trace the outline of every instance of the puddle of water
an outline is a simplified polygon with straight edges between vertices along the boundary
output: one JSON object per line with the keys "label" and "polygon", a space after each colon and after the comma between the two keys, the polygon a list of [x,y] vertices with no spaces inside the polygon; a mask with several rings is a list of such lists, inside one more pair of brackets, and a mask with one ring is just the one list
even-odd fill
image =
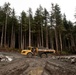
{"label": "puddle of water", "polygon": [[29,73],[29,75],[41,75],[43,71],[43,68],[41,67],[36,67],[32,68],[32,69]]}

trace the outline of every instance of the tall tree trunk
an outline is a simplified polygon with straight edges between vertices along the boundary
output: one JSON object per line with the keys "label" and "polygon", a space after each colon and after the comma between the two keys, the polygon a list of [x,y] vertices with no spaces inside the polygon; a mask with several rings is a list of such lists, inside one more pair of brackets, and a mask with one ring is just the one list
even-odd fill
{"label": "tall tree trunk", "polygon": [[55,36],[56,48],[57,54],[58,52],[58,42],[57,35],[56,26],[55,28]]}
{"label": "tall tree trunk", "polygon": [[13,40],[14,42],[13,37],[13,24],[12,26],[11,37],[11,48],[13,48]]}
{"label": "tall tree trunk", "polygon": [[15,48],[15,33],[14,26],[12,24],[12,28],[11,37],[11,48]]}
{"label": "tall tree trunk", "polygon": [[71,32],[71,49],[72,51],[76,51],[75,43],[74,42],[74,38]]}
{"label": "tall tree trunk", "polygon": [[46,48],[48,48],[48,31],[46,29]]}
{"label": "tall tree trunk", "polygon": [[29,46],[31,46],[31,31],[30,20],[30,15],[31,13],[29,8]]}
{"label": "tall tree trunk", "polygon": [[5,25],[5,31],[4,42],[4,47],[6,47],[6,38],[7,26],[7,17],[8,15],[6,13]]}
{"label": "tall tree trunk", "polygon": [[3,45],[3,38],[4,34],[3,36],[4,32],[4,25],[2,26],[2,30],[1,41],[1,48]]}
{"label": "tall tree trunk", "polygon": [[50,37],[51,49],[54,49],[53,43],[53,39],[54,38]]}
{"label": "tall tree trunk", "polygon": [[60,31],[59,30],[59,34],[60,42],[60,49],[62,53],[62,40]]}
{"label": "tall tree trunk", "polygon": [[7,42],[7,46],[9,49],[10,45],[10,35],[8,33]]}
{"label": "tall tree trunk", "polygon": [[25,38],[23,33],[23,50],[24,48],[24,38]]}
{"label": "tall tree trunk", "polygon": [[41,46],[43,47],[43,27],[41,22],[41,42],[42,40],[41,44],[42,42]]}
{"label": "tall tree trunk", "polygon": [[22,31],[22,23],[21,26],[21,36],[20,34],[21,38],[21,49],[23,49],[23,45],[22,34],[23,36]]}
{"label": "tall tree trunk", "polygon": [[26,33],[25,31],[24,42],[24,50],[26,47]]}
{"label": "tall tree trunk", "polygon": [[19,49],[21,48],[21,44],[20,37],[21,39],[20,34],[19,32],[18,37]]}
{"label": "tall tree trunk", "polygon": [[40,32],[39,30],[37,37],[37,47],[41,47],[41,43],[40,36]]}
{"label": "tall tree trunk", "polygon": [[71,47],[70,46],[70,40],[68,40],[68,48],[69,52]]}
{"label": "tall tree trunk", "polygon": [[40,32],[39,30],[38,37],[38,41],[37,39],[38,43],[38,47],[41,47],[41,41]]}
{"label": "tall tree trunk", "polygon": [[13,48],[15,48],[15,30],[14,32],[14,39],[13,44]]}
{"label": "tall tree trunk", "polygon": [[39,47],[39,35],[37,38],[37,47]]}
{"label": "tall tree trunk", "polygon": [[41,41],[40,30],[39,33],[39,45],[41,48]]}
{"label": "tall tree trunk", "polygon": [[29,22],[29,46],[31,46],[31,32],[30,21]]}
{"label": "tall tree trunk", "polygon": [[62,49],[65,50],[66,50],[67,46],[65,36],[61,39],[63,40],[62,45],[63,43]]}
{"label": "tall tree trunk", "polygon": [[47,26],[47,22],[45,23],[46,29],[46,48],[48,48],[48,31]]}
{"label": "tall tree trunk", "polygon": [[19,24],[19,30],[18,37],[19,49],[21,49],[21,24]]}
{"label": "tall tree trunk", "polygon": [[72,33],[71,34],[71,45],[72,47],[75,46],[74,39]]}

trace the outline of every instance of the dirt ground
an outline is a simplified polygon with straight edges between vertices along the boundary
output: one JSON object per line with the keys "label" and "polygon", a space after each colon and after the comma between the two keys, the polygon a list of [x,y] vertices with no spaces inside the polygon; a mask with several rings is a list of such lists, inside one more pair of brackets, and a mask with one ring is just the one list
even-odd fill
{"label": "dirt ground", "polygon": [[[11,61],[0,61],[0,75],[44,75],[43,71],[44,73],[45,70],[44,69],[46,64],[47,64],[48,61],[53,63],[57,63],[64,66],[67,65],[69,65],[65,67],[72,69],[70,68],[73,67],[76,69],[76,63],[72,64],[69,59],[70,56],[61,56],[63,57],[59,56],[51,56],[47,58],[42,58],[35,56],[32,58],[26,58],[26,56],[24,56],[18,53],[10,53],[12,52],[8,53],[4,52],[0,52],[0,56],[2,53],[2,55],[11,57],[13,60]],[[45,74],[45,75],[49,75],[49,74]],[[52,74],[50,74],[50,75],[54,75]]]}

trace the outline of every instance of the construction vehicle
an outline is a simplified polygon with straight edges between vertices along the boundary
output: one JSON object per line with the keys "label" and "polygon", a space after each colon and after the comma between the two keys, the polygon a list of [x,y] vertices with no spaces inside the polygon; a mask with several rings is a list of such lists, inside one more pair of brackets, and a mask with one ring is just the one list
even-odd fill
{"label": "construction vehicle", "polygon": [[37,47],[33,48],[35,47],[28,47],[28,48],[21,51],[22,56],[23,55],[26,55],[28,57],[37,56],[35,55],[42,57],[47,57],[53,53],[54,54],[55,54],[55,50],[50,49],[46,49],[42,48],[44,49],[38,49]]}

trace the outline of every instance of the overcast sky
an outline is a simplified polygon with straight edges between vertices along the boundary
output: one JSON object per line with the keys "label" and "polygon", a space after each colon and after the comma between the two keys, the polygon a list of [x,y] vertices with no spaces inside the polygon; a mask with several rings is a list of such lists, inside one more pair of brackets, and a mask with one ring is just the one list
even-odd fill
{"label": "overcast sky", "polygon": [[51,9],[51,3],[55,3],[54,4],[56,3],[60,6],[62,15],[64,13],[65,13],[68,20],[70,20],[74,22],[75,18],[74,19],[74,15],[76,11],[76,0],[0,0],[0,6],[4,6],[2,5],[6,2],[9,2],[11,4],[11,8],[14,8],[16,12],[17,16],[18,15],[24,10],[26,13],[28,11],[29,7],[31,7],[33,12],[34,12],[37,10],[35,9],[39,7],[40,4],[43,8],[46,8],[49,12]]}

